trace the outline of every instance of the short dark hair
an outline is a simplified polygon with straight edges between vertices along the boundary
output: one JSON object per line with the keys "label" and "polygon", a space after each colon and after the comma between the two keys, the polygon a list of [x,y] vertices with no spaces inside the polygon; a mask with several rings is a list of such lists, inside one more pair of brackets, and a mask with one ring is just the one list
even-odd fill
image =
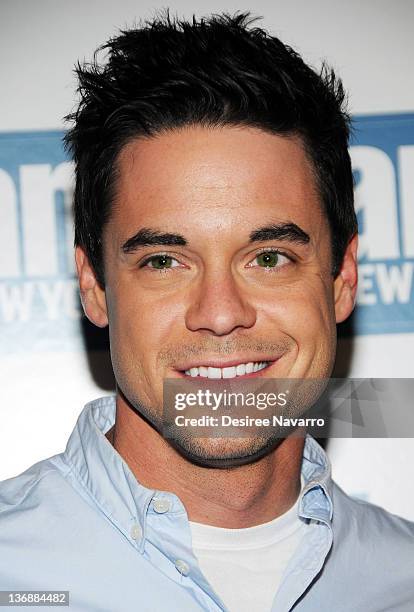
{"label": "short dark hair", "polygon": [[[76,164],[76,181],[74,201],[75,244],[84,248],[100,284],[104,286],[102,231],[109,217],[116,184],[116,162],[121,149],[131,140],[140,136],[150,137],[162,132],[188,125],[215,127],[230,125],[255,127],[274,134],[300,136],[312,162],[318,187],[331,232],[332,258],[332,274],[337,277],[348,241],[358,231],[353,199],[353,180],[348,147],[350,120],[345,108],[346,98],[341,80],[324,64],[318,73],[306,64],[296,52],[263,29],[250,26],[256,19],[248,12],[215,15],[190,21],[171,18],[168,11],[135,28],[123,31],[96,51],[92,63],[77,64],[80,100],[76,111],[65,118],[74,124],[65,136],[65,145],[72,154]],[[107,52],[107,60],[100,65],[97,58],[100,52]]]}

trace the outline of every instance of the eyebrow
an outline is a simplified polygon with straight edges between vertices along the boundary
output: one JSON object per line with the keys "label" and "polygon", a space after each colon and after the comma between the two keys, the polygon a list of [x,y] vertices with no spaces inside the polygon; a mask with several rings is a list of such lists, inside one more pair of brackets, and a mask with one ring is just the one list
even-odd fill
{"label": "eyebrow", "polygon": [[187,245],[187,240],[182,236],[178,234],[168,233],[162,233],[156,230],[147,228],[143,228],[126,241],[122,246],[122,251],[126,254],[134,252],[141,247],[155,245],[178,245],[183,246]]}
{"label": "eyebrow", "polygon": [[[310,236],[295,223],[280,223],[258,228],[250,233],[249,238],[249,243],[264,241],[276,240],[287,241],[299,244],[308,244],[310,241]],[[173,233],[163,233],[157,230],[148,228],[142,228],[133,236],[124,243],[121,248],[124,254],[128,254],[132,253],[145,246],[160,245],[169,246],[174,245],[185,246],[189,243],[182,235]]]}
{"label": "eyebrow", "polygon": [[295,223],[280,223],[278,224],[273,224],[258,229],[251,232],[249,237],[251,242],[274,240],[289,241],[298,244],[308,244],[310,241],[310,236]]}

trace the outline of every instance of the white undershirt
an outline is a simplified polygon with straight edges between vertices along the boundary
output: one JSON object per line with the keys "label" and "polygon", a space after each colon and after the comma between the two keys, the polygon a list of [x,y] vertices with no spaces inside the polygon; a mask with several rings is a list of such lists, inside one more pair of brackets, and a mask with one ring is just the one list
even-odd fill
{"label": "white undershirt", "polygon": [[202,572],[214,590],[221,598],[223,602],[231,612],[270,612],[275,595],[288,562],[298,546],[303,535],[304,523],[297,517],[299,497],[294,506],[282,515],[267,523],[244,529],[228,529],[190,522],[194,553],[198,560]]}

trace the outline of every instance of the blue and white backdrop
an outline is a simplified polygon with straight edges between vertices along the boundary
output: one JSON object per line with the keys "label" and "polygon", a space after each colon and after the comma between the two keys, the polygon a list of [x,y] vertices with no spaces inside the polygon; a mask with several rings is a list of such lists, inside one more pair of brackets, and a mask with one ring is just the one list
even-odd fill
{"label": "blue and white backdrop", "polygon": [[[1,384],[0,479],[14,475],[41,458],[63,450],[66,440],[84,403],[111,391],[113,383],[106,346],[107,336],[82,320],[74,269],[71,206],[74,170],[62,147],[62,117],[71,110],[74,99],[72,68],[77,58],[90,57],[97,46],[120,28],[152,15],[158,5],[121,0],[117,3],[65,3],[41,0],[36,3],[3,1],[0,11],[2,49],[0,71],[2,88],[0,122],[0,369]],[[263,25],[300,50],[306,60],[317,66],[323,58],[336,67],[349,91],[354,130],[351,151],[356,187],[356,204],[360,234],[359,287],[356,310],[348,322],[340,326],[336,374],[357,377],[414,377],[414,88],[410,70],[414,44],[407,25],[414,16],[414,8],[402,0],[392,3],[368,1],[363,4],[319,1],[312,2],[273,3],[272,8],[256,1],[255,14],[264,16]],[[407,439],[332,440],[327,444],[335,478],[348,492],[414,520],[414,487],[410,468],[414,441]],[[200,2],[195,6],[182,1],[170,5],[173,12],[187,16],[221,11],[224,7]],[[249,5],[228,3],[224,8],[229,11],[249,9]]]}

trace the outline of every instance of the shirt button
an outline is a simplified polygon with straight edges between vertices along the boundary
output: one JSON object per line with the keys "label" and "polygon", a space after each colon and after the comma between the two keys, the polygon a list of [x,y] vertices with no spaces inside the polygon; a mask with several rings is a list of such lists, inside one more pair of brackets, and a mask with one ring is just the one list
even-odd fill
{"label": "shirt button", "polygon": [[142,536],[142,530],[140,526],[140,525],[135,523],[135,524],[132,525],[130,533],[132,539],[137,540],[139,540]]}
{"label": "shirt button", "polygon": [[179,559],[175,561],[175,566],[178,572],[184,576],[188,576],[188,575],[190,571],[190,566],[184,561],[180,559]]}
{"label": "shirt button", "polygon": [[154,511],[161,514],[164,513],[168,512],[170,509],[170,505],[171,505],[169,500],[165,498],[161,498],[157,499],[154,499],[153,504]]}

